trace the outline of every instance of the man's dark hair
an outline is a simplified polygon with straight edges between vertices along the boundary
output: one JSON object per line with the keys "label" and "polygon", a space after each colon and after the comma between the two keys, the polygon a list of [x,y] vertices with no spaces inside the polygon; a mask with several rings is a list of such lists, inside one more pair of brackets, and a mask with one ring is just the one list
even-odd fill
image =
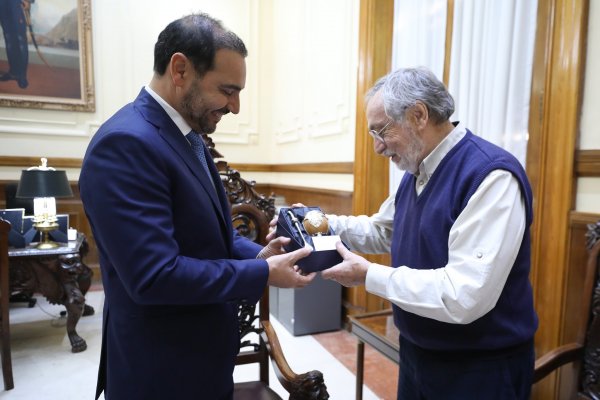
{"label": "man's dark hair", "polygon": [[221,21],[215,19],[204,13],[185,16],[172,22],[159,34],[154,51],[154,71],[161,76],[165,73],[168,64],[173,54],[179,52],[183,54],[190,59],[200,77],[213,68],[215,53],[221,49],[228,49],[236,52],[246,58],[247,50],[242,40],[234,33],[225,28]]}

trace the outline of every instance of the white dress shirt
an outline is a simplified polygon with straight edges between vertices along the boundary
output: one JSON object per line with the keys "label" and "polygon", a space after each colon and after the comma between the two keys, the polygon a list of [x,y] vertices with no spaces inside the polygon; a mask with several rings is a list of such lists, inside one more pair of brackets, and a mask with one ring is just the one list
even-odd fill
{"label": "white dress shirt", "polygon": [[184,136],[188,134],[192,129],[191,126],[187,123],[181,115],[159,95],[147,85],[144,88],[159,104],[165,111],[173,121],[180,130]]}
{"label": "white dress shirt", "polygon": [[[373,263],[369,266],[365,285],[367,291],[389,300],[404,310],[421,316],[449,323],[467,324],[483,316],[495,306],[519,251],[525,228],[525,207],[517,179],[507,170],[493,170],[482,182],[470,199],[450,230],[448,241],[448,264],[442,268],[432,269],[412,269],[407,266],[389,267]],[[394,196],[390,196],[382,205],[378,213],[370,217],[365,216],[351,217],[337,216],[330,221],[337,234],[353,249],[363,252],[374,252],[373,250],[389,249],[394,210]],[[466,134],[466,128],[460,124],[423,160],[419,168],[415,190],[420,194],[443,158]],[[352,233],[344,232],[351,229]]]}
{"label": "white dress shirt", "polygon": [[343,242],[350,247],[351,250],[369,254],[376,254],[389,253],[391,249],[392,232],[394,215],[394,204],[395,194],[391,194],[380,206],[379,211],[371,216],[364,215],[356,216],[332,215],[327,215],[330,227],[338,234]]}

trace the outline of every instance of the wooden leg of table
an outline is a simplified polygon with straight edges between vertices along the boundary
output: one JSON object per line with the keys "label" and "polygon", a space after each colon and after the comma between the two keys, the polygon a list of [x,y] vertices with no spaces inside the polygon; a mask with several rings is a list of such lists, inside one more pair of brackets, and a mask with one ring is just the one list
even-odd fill
{"label": "wooden leg of table", "polygon": [[72,347],[71,352],[76,353],[81,352],[87,349],[87,344],[85,340],[79,336],[76,330],[76,326],[84,310],[84,301],[86,301],[76,285],[65,284],[64,287],[67,294],[67,300],[64,304],[67,310],[67,317],[66,330]]}
{"label": "wooden leg of table", "polygon": [[86,273],[89,268],[82,263],[79,254],[60,255],[58,261],[60,265],[60,282],[63,286],[64,298],[62,299],[67,311],[67,322],[66,327],[68,336],[71,343],[73,353],[81,352],[87,349],[87,344],[85,340],[79,336],[76,330],[76,326],[85,309],[85,299],[80,289],[79,285],[80,277],[84,283],[85,290],[89,289],[86,279],[91,277],[91,275],[86,277]]}
{"label": "wooden leg of table", "polygon": [[363,396],[363,384],[364,362],[364,342],[358,340],[357,350],[356,373],[356,400],[362,400]]}

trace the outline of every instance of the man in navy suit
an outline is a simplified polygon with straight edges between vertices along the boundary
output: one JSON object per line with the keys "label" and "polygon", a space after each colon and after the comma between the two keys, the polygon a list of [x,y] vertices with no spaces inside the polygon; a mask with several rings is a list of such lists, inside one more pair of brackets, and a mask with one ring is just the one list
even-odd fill
{"label": "man in navy suit", "polygon": [[241,40],[218,21],[205,14],[193,14],[172,22],[160,33],[155,48],[154,75],[149,85],[145,86],[133,103],[126,105],[100,127],[87,149],[79,181],[81,197],[98,247],[105,295],[102,350],[96,397],[104,390],[106,399],[231,399],[233,390],[232,372],[239,347],[237,303],[241,301],[257,302],[267,285],[282,287],[303,287],[312,281],[314,274],[304,276],[294,268],[296,261],[310,253],[308,248],[285,254],[282,248],[288,239],[273,240],[264,248],[238,235],[231,225],[228,202],[216,168],[205,146],[197,141],[199,132],[212,133],[222,116],[230,112],[238,114],[240,106],[239,93],[244,88],[246,47]]}

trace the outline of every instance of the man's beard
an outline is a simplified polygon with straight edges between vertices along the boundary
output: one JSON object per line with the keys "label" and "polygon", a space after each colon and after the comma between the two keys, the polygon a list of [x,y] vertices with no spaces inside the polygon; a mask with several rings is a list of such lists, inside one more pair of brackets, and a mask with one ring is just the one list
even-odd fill
{"label": "man's beard", "polygon": [[213,133],[216,129],[216,123],[209,120],[209,111],[204,107],[204,103],[199,90],[196,84],[194,84],[182,100],[181,106],[183,117],[191,122],[192,128],[200,133]]}
{"label": "man's beard", "polygon": [[419,159],[422,153],[424,146],[422,139],[417,135],[415,130],[407,125],[403,128],[407,133],[409,139],[408,144],[405,148],[402,155],[396,153],[387,149],[384,151],[383,155],[387,157],[391,157],[395,155],[399,156],[400,160],[395,163],[399,169],[404,170],[412,174],[417,173],[420,162]]}

